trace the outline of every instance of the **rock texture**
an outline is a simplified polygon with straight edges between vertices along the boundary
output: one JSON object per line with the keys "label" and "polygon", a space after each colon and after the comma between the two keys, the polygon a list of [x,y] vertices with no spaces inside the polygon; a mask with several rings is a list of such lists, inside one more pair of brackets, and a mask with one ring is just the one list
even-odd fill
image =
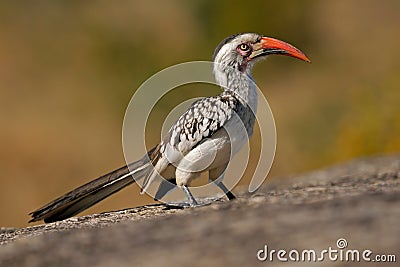
{"label": "rock texture", "polygon": [[[230,202],[220,201],[204,207],[180,209],[168,208],[163,205],[151,205],[120,211],[73,218],[59,222],[20,229],[0,229],[0,266],[267,266],[291,264],[298,266],[309,266],[310,262],[279,262],[275,254],[273,261],[260,262],[257,258],[257,252],[267,244],[269,250],[295,250],[313,249],[319,252],[330,247],[338,249],[336,242],[340,238],[346,239],[348,245],[343,251],[357,249],[361,251],[368,249],[372,251],[371,260],[378,254],[395,255],[400,262],[400,156],[389,156],[356,160],[345,164],[303,175],[269,182],[254,194],[239,193],[239,200]],[[311,264],[329,266],[361,266],[359,262],[332,261],[326,256],[324,261]],[[396,263],[386,263],[370,262],[367,266],[396,266]]]}

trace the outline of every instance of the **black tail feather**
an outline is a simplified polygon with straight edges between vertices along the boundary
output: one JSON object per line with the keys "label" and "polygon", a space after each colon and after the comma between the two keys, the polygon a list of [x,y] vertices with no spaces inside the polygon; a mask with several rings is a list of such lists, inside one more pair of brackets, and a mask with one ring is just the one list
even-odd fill
{"label": "black tail feather", "polygon": [[85,184],[71,191],[29,214],[33,218],[28,222],[33,222],[43,220],[46,222],[52,222],[62,220],[71,217],[92,206],[111,195],[121,190],[146,174],[151,166],[148,155],[154,150],[150,150],[143,158],[137,161],[113,171]]}

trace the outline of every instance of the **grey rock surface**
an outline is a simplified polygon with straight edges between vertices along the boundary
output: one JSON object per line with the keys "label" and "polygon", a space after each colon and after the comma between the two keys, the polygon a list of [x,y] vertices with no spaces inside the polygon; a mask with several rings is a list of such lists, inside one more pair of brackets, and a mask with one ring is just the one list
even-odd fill
{"label": "grey rock surface", "polygon": [[[267,244],[269,251],[283,249],[289,252],[294,249],[300,252],[305,249],[314,249],[318,253],[327,248],[338,249],[336,242],[341,238],[347,239],[347,247],[341,251],[356,250],[361,252],[367,249],[372,251],[371,259],[380,254],[396,256],[397,264],[400,259],[400,156],[383,156],[356,160],[351,162],[326,169],[285,179],[278,179],[270,182],[253,194],[235,192],[240,196],[237,201],[218,201],[208,206],[180,209],[168,208],[164,205],[151,205],[113,212],[73,218],[59,222],[19,229],[0,228],[0,266],[275,266],[295,265],[300,266],[363,266],[366,262],[331,261],[326,254],[323,262],[279,262],[275,254],[272,262],[268,260],[262,262],[257,259],[257,252]],[[394,263],[369,262],[367,266],[399,266]]]}

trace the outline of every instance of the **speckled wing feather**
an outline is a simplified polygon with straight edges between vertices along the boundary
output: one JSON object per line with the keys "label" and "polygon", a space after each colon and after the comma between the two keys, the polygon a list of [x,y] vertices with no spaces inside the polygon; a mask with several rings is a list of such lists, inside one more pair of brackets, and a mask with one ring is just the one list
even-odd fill
{"label": "speckled wing feather", "polygon": [[171,128],[152,156],[152,163],[155,168],[146,176],[141,191],[145,191],[148,186],[158,173],[162,173],[170,163],[178,162],[184,156],[203,140],[211,136],[225,125],[228,120],[234,115],[238,107],[242,103],[231,93],[226,91],[217,96],[201,99],[192,104],[189,108],[177,121]]}

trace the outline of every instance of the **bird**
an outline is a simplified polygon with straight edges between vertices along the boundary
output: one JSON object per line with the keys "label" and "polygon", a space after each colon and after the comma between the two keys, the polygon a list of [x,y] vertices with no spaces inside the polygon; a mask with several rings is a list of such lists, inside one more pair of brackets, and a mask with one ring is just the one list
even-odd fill
{"label": "bird", "polygon": [[199,204],[189,189],[191,183],[203,173],[208,173],[209,181],[213,182],[222,190],[229,200],[236,199],[235,195],[224,185],[223,180],[226,168],[231,158],[252,135],[255,122],[258,96],[255,83],[251,75],[252,69],[256,63],[270,55],[284,55],[296,58],[307,62],[312,62],[305,54],[295,47],[283,41],[255,33],[243,33],[232,35],[224,39],[216,48],[213,55],[213,72],[216,84],[222,88],[221,94],[200,99],[193,103],[178,119],[163,138],[160,143],[151,149],[140,159],[89,182],[63,195],[31,213],[31,222],[42,220],[46,223],[62,220],[75,215],[142,178],[141,193],[145,193],[149,186],[159,177],[163,177],[155,196],[155,200],[159,200],[176,187],[181,188],[187,197],[190,206],[194,207]]}

